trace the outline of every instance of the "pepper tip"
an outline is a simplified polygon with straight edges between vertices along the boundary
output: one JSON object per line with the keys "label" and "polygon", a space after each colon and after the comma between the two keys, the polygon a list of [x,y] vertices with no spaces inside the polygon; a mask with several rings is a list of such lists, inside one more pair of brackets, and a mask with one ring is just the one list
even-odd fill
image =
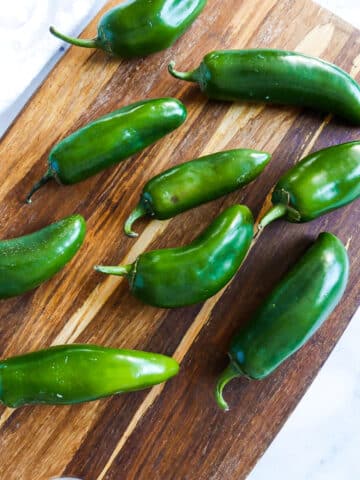
{"label": "pepper tip", "polygon": [[168,70],[171,75],[175,78],[191,82],[195,82],[197,79],[197,70],[186,72],[180,72],[176,70],[175,69],[175,63],[176,62],[172,61],[168,64]]}
{"label": "pepper tip", "polygon": [[130,214],[126,221],[125,222],[124,227],[124,231],[127,236],[134,238],[138,237],[138,234],[132,230],[132,226],[135,221],[148,213],[141,201]]}
{"label": "pepper tip", "polygon": [[132,269],[132,265],[130,264],[128,265],[109,266],[99,265],[95,265],[94,268],[95,271],[106,274],[111,275],[123,276],[127,276],[131,273]]}
{"label": "pepper tip", "polygon": [[124,230],[126,235],[131,238],[136,238],[140,235],[139,234],[135,232],[130,230],[131,231],[127,230]]}
{"label": "pepper tip", "polygon": [[50,26],[49,29],[50,33],[59,39],[71,44],[74,45],[87,48],[97,48],[98,46],[98,40],[97,38],[91,39],[84,39],[67,36],[68,35],[63,34],[57,30],[54,26]]}
{"label": "pepper tip", "polygon": [[124,228],[124,232],[127,236],[131,238],[135,238],[139,236],[136,232],[132,230],[132,227],[133,219],[129,217],[125,223]]}
{"label": "pepper tip", "polygon": [[175,70],[175,61],[170,61],[168,65],[168,71],[173,77],[177,78],[177,72]]}
{"label": "pepper tip", "polygon": [[216,385],[214,395],[215,393],[215,399],[218,406],[224,411],[230,410],[228,404],[223,397],[223,390],[227,383],[231,380],[241,375],[241,374],[233,364],[231,361],[229,364],[220,376],[218,380]]}
{"label": "pepper tip", "polygon": [[264,214],[258,223],[258,230],[260,230],[264,229],[264,228],[275,220],[282,217],[286,215],[288,211],[288,206],[284,204],[280,203],[276,203]]}
{"label": "pepper tip", "polygon": [[39,190],[39,189],[53,178],[53,174],[52,173],[49,169],[42,178],[36,183],[33,186],[26,198],[26,203],[31,205],[32,201],[32,197],[35,192]]}
{"label": "pepper tip", "polygon": [[216,402],[219,408],[222,410],[226,412],[229,411],[229,406],[228,404],[223,397],[221,392],[217,392],[217,388],[215,394],[216,398]]}

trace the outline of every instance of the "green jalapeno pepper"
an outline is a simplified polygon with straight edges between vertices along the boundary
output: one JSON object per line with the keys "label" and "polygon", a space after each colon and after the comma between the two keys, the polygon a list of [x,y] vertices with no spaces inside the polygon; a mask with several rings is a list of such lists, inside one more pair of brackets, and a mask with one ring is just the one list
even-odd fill
{"label": "green jalapeno pepper", "polygon": [[261,379],[269,375],[283,362],[300,348],[315,332],[332,312],[341,299],[347,284],[349,269],[349,262],[346,249],[340,240],[335,236],[329,233],[321,233],[316,241],[293,268],[274,289],[247,325],[233,339],[229,350],[230,364],[219,378],[215,391],[216,401],[221,408],[227,410],[228,406],[222,395],[223,388],[232,379],[242,375],[252,379]]}
{"label": "green jalapeno pepper", "polygon": [[304,158],[281,177],[274,189],[272,195],[272,201],[273,205],[270,209],[262,218],[259,223],[259,230],[278,218],[283,217],[292,222],[305,222],[316,218],[326,213],[352,202],[360,196],[360,141],[354,141],[327,148],[313,153]]}
{"label": "green jalapeno pepper", "polygon": [[82,244],[85,236],[86,224],[82,216],[78,215],[72,215],[31,234],[22,237],[0,241],[0,299],[20,295],[35,288],[53,276],[69,262],[77,252]]}
{"label": "green jalapeno pepper", "polygon": [[95,400],[115,394],[139,390],[164,382],[178,373],[178,363],[170,357],[158,354],[138,351],[115,349],[89,345],[63,345],[7,359],[0,362],[0,401],[10,407],[14,408],[29,404],[49,404],[58,405],[71,404]]}
{"label": "green jalapeno pepper", "polygon": [[227,284],[239,268],[247,253],[253,237],[253,217],[247,206],[235,205],[224,210],[203,233],[189,245],[184,247],[151,251],[141,254],[133,264],[113,267],[95,266],[95,270],[108,274],[127,276],[129,280],[131,292],[144,302],[158,307],[171,308],[194,304],[203,301],[212,296]]}
{"label": "green jalapeno pepper", "polygon": [[174,98],[160,98],[137,102],[115,111],[98,119],[75,132],[56,145],[50,152],[48,163],[48,170],[44,176],[33,188],[27,198],[30,203],[32,194],[52,178],[56,179],[59,183],[67,185],[77,183],[127,158],[158,140],[178,127],[185,121],[187,113],[184,105],[178,100]]}
{"label": "green jalapeno pepper", "polygon": [[126,234],[133,237],[138,235],[132,231],[132,225],[135,220],[145,215],[151,216],[161,220],[168,219],[180,213],[231,192],[254,180],[263,170],[271,158],[271,154],[247,149],[236,149],[212,154],[176,166],[154,177],[144,186],[139,203],[126,221],[124,229]]}
{"label": "green jalapeno pepper", "polygon": [[112,55],[127,58],[143,56],[166,49],[174,43],[191,25],[205,6],[207,0],[128,0],[110,10],[99,20],[97,37],[93,39],[80,39],[67,36],[56,31],[54,27],[50,27],[50,32],[59,38],[67,42],[81,47],[101,49]]}
{"label": "green jalapeno pepper", "polygon": [[360,124],[360,86],[346,72],[334,65],[319,59],[294,52],[270,49],[251,49],[245,50],[214,51],[205,56],[199,68],[189,72],[177,72],[174,68],[174,63],[169,64],[169,71],[174,77],[192,82],[197,82],[204,93],[211,98],[221,100],[234,101],[238,100],[300,106],[307,107],[325,112],[331,112],[355,124]]}

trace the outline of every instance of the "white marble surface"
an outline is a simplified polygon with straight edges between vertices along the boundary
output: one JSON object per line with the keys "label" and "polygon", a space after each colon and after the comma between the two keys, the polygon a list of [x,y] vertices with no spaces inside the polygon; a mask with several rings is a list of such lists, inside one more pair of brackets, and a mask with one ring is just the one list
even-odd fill
{"label": "white marble surface", "polygon": [[[360,444],[360,350],[359,346],[360,332],[360,312],[358,311],[342,338],[312,385],[270,447],[249,476],[248,480],[344,480],[360,480],[360,463],[357,457]],[[26,101],[62,54],[63,44],[48,34],[48,26],[53,23],[69,34],[77,34],[106,0],[13,0],[1,3],[0,30],[0,57],[2,61],[2,73],[0,77],[0,135],[4,132]],[[318,0],[321,4],[360,28],[360,0]]]}
{"label": "white marble surface", "polygon": [[360,312],[358,311],[319,374],[287,422],[246,480],[308,480],[360,480],[360,463],[358,458],[360,442],[360,352],[359,348],[360,330]]}
{"label": "white marble surface", "polygon": [[107,0],[3,0],[1,4],[0,23],[0,54],[2,69],[0,80],[0,137],[35,90],[58,60],[67,46],[48,33],[48,29],[51,24],[61,27],[63,32],[77,35]]}

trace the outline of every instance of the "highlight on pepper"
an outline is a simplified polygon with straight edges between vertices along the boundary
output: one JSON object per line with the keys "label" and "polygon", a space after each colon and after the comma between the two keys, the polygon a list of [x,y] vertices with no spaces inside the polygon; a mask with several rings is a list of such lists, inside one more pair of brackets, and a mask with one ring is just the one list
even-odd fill
{"label": "highlight on pepper", "polygon": [[178,373],[179,365],[173,358],[164,355],[134,350],[117,349],[85,344],[74,344],[53,347],[0,361],[0,401],[9,407],[14,408],[29,404],[40,404],[65,405],[96,400],[112,395],[144,389],[166,381]]}

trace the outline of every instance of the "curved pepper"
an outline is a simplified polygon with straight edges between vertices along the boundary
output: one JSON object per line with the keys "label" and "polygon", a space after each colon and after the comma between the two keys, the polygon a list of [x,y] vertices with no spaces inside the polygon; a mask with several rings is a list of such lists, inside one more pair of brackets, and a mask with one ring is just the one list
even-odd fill
{"label": "curved pepper", "polygon": [[339,302],[346,287],[349,271],[349,262],[347,252],[341,241],[335,236],[330,233],[321,233],[316,241],[298,262],[273,290],[246,326],[232,340],[229,351],[230,363],[219,379],[215,391],[216,401],[222,409],[227,410],[228,406],[222,395],[223,389],[230,380],[239,376],[245,376],[251,379],[261,379],[269,375],[283,362],[294,353],[311,337],[327,318]]}
{"label": "curved pepper", "polygon": [[201,302],[212,296],[227,284],[239,268],[247,253],[253,237],[253,220],[251,212],[246,206],[235,205],[222,212],[202,234],[188,246],[177,248],[157,250],[141,254],[133,264],[113,267],[95,266],[95,270],[108,274],[119,275],[128,277],[132,293],[144,302],[155,306],[167,308],[180,307]]}
{"label": "curved pepper", "polygon": [[347,204],[360,197],[360,141],[355,141],[327,148],[311,154],[303,159],[282,176],[274,188],[272,195],[272,201],[273,205],[270,209],[262,218],[259,223],[259,230],[278,218],[283,217],[292,222],[304,222],[309,221]]}
{"label": "curved pepper", "polygon": [[233,101],[239,100],[301,106],[326,112],[331,112],[355,124],[360,124],[360,88],[356,81],[348,74],[337,66],[319,59],[294,52],[269,49],[214,51],[205,56],[199,68],[189,72],[177,72],[174,68],[174,63],[169,64],[169,71],[174,77],[199,84],[201,90],[211,98],[215,99]]}
{"label": "curved pepper", "polygon": [[186,120],[187,112],[185,106],[178,100],[174,98],[160,98],[142,101],[129,105],[104,116],[76,131],[56,145],[50,152],[48,163],[48,170],[44,176],[33,188],[27,198],[28,204],[33,193],[52,178],[65,185],[77,183],[107,168],[116,164],[148,146],[179,127]]}
{"label": "curved pepper", "polygon": [[190,26],[204,8],[207,0],[134,0],[124,2],[110,10],[99,20],[97,37],[93,39],[82,39],[70,37],[60,33],[54,27],[50,27],[50,32],[59,38],[67,42],[81,47],[101,49],[112,55],[127,58],[143,56],[166,49],[174,43]]}
{"label": "curved pepper", "polygon": [[146,215],[162,220],[167,219],[187,210],[220,197],[241,187],[255,179],[263,170],[272,156],[266,153],[247,149],[236,149],[212,154],[178,165],[154,177],[144,186],[139,203],[126,221],[124,229],[126,234],[133,237],[138,235],[132,231],[132,225],[135,220]]}
{"label": "curved pepper", "polygon": [[68,263],[78,251],[84,240],[86,229],[85,219],[80,215],[72,215],[31,234],[22,237],[0,241],[0,298],[6,298],[22,294],[37,287],[42,283],[52,277]]}
{"label": "curved pepper", "polygon": [[114,349],[90,345],[63,345],[7,359],[0,362],[0,401],[10,407],[14,408],[29,404],[71,404],[90,401],[115,394],[143,389],[165,381],[177,374],[179,367],[176,361],[169,357],[163,355],[138,351]]}

